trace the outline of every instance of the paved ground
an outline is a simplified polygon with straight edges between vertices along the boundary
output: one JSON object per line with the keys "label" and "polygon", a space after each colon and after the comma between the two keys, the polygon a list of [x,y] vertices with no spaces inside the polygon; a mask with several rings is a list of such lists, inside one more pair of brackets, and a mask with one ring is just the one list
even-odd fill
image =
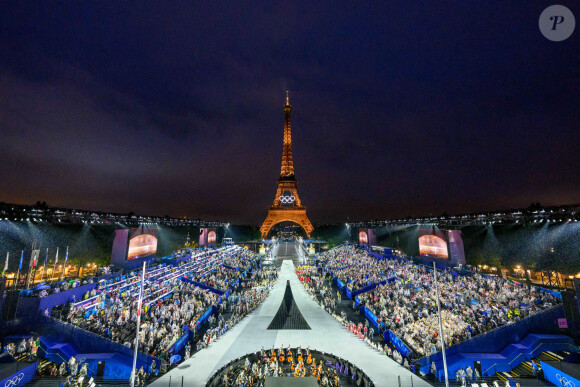
{"label": "paved ground", "polygon": [[[271,294],[264,303],[227,333],[207,348],[197,353],[164,376],[153,383],[154,386],[168,386],[170,376],[174,385],[181,385],[182,376],[184,386],[203,386],[212,374],[218,369],[229,362],[246,354],[259,351],[261,347],[268,349],[274,346],[308,347],[336,355],[351,362],[363,370],[377,386],[397,386],[399,375],[403,386],[428,386],[429,384],[402,367],[389,358],[372,349],[344,328],[315,302],[311,298],[300,283],[295,273],[293,261],[297,262],[296,249],[292,243],[279,245],[278,259],[289,258],[282,261],[279,279]],[[312,330],[266,330],[281,304],[287,280],[290,281],[294,298],[297,305]]]}

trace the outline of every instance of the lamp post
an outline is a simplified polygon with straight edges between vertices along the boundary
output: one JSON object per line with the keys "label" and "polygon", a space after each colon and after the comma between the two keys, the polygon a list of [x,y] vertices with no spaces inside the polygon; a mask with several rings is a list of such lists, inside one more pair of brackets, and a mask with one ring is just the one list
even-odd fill
{"label": "lamp post", "polygon": [[433,268],[434,282],[436,293],[438,311],[439,325],[439,333],[442,351],[443,364],[444,368],[445,383],[446,387],[449,387],[448,373],[447,366],[445,348],[444,334],[443,332],[441,311],[439,294],[438,289],[437,275],[437,271],[435,262],[433,262]]}

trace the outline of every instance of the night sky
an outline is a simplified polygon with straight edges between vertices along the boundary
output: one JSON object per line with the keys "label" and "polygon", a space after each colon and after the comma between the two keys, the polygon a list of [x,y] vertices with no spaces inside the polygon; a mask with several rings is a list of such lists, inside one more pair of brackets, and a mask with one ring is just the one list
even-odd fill
{"label": "night sky", "polygon": [[314,223],[476,211],[528,206],[532,201],[548,205],[580,203],[580,7],[577,2],[559,0],[576,14],[576,32],[567,40],[556,43],[545,39],[538,29],[538,16],[552,1],[482,2],[458,1],[402,1],[395,5],[335,1],[299,6],[294,2],[88,1],[13,1],[0,4],[0,201],[19,203],[47,202],[52,206],[187,217],[260,224],[273,200],[281,163],[284,91],[291,90],[294,162],[300,195]]}

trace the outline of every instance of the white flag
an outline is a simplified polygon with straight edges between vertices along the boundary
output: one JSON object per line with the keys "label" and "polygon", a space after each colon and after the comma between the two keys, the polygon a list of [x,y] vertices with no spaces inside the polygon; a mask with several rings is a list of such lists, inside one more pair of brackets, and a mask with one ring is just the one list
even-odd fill
{"label": "white flag", "polygon": [[7,252],[7,254],[4,267],[3,272],[6,272],[7,268],[8,270],[9,256],[9,252]]}
{"label": "white flag", "polygon": [[54,264],[56,265],[58,261],[58,256],[59,250],[58,246],[56,252],[55,262]]}

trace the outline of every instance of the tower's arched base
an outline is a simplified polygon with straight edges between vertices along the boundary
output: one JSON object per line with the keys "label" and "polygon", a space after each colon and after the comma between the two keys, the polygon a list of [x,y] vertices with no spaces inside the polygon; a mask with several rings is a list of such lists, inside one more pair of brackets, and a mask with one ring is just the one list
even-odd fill
{"label": "tower's arched base", "polygon": [[263,223],[260,229],[263,240],[267,237],[272,227],[278,223],[287,221],[295,223],[301,226],[304,230],[307,236],[310,237],[310,235],[314,229],[306,214],[306,208],[298,209],[284,209],[270,208],[268,211],[268,215],[266,219]]}

